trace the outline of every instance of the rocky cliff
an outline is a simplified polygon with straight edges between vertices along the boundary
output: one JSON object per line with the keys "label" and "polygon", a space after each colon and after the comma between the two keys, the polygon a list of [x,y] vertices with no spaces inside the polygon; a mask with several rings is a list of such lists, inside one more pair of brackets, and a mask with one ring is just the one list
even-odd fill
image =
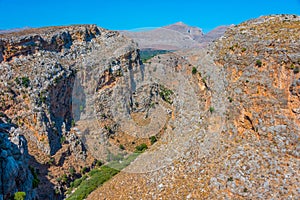
{"label": "rocky cliff", "polygon": [[[136,59],[137,53],[133,43],[126,40],[116,32],[110,32],[95,26],[75,26],[73,27],[61,27],[38,29],[32,29],[10,34],[2,35],[0,43],[1,55],[1,84],[1,108],[13,121],[22,126],[28,131],[27,137],[32,141],[37,144],[40,149],[46,153],[53,155],[61,147],[60,139],[64,133],[70,131],[71,127],[81,118],[90,116],[92,110],[86,101],[93,101],[93,95],[95,90],[99,90],[103,87],[108,86],[116,81],[115,77],[111,75],[113,70],[120,71],[121,75],[125,69],[129,68],[127,74],[132,71],[133,65],[137,63]],[[128,75],[128,79],[133,78]]]}
{"label": "rocky cliff", "polygon": [[[139,54],[135,43],[116,32],[106,30],[93,25],[80,25],[64,27],[51,27],[36,29],[31,29],[0,35],[0,65],[1,75],[0,111],[11,118],[12,122],[22,129],[30,147],[29,151],[35,160],[30,163],[41,170],[40,177],[43,181],[38,188],[39,198],[59,198],[60,188],[54,193],[54,185],[60,185],[56,180],[63,175],[68,173],[70,167],[74,167],[78,173],[82,168],[90,165],[93,161],[91,154],[96,158],[101,158],[105,161],[108,153],[119,150],[118,144],[109,148],[108,136],[117,131],[118,125],[112,116],[118,116],[117,109],[122,106],[124,116],[130,115],[133,103],[131,97],[136,85],[142,78],[136,78],[137,74],[142,74],[139,58]],[[17,190],[14,186],[12,191]]]}
{"label": "rocky cliff", "polygon": [[21,191],[26,192],[26,199],[32,199],[36,197],[35,187],[34,182],[34,177],[31,170],[35,170],[29,168],[28,161],[29,158],[27,146],[27,142],[25,138],[22,133],[22,130],[18,128],[14,125],[9,123],[9,119],[3,114],[0,119],[0,169],[0,177],[1,175],[0,184],[0,199],[8,199],[13,197],[16,192]]}

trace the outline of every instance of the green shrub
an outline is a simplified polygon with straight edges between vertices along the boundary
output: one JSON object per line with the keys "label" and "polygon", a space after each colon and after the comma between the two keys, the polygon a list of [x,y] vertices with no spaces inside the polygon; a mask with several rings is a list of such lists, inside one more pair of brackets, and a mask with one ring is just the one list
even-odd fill
{"label": "green shrub", "polygon": [[75,175],[76,171],[74,167],[70,167],[69,170],[69,171],[72,176]]}
{"label": "green shrub", "polygon": [[256,62],[256,66],[261,67],[262,65],[262,61],[261,60],[257,60]]}
{"label": "green shrub", "polygon": [[88,167],[83,167],[81,170],[81,174],[85,174],[84,173],[88,172],[89,168],[88,170]]}
{"label": "green shrub", "polygon": [[66,142],[66,137],[64,136],[63,135],[60,139],[60,143],[63,144],[64,144],[65,140]]}
{"label": "green shrub", "polygon": [[160,90],[159,94],[163,100],[170,104],[174,103],[173,102],[171,98],[171,94],[172,95],[175,93],[171,90],[166,88],[162,85],[160,85]]}
{"label": "green shrub", "polygon": [[22,85],[27,88],[28,86],[29,88],[30,81],[28,77],[24,77],[20,78],[22,79]]}
{"label": "green shrub", "polygon": [[28,77],[21,77],[21,79],[17,77],[15,79],[16,84],[21,85],[26,88],[29,87],[30,83],[30,81]]}
{"label": "green shrub", "polygon": [[79,179],[77,179],[72,183],[74,183],[73,185],[76,189],[82,182],[82,181],[86,180],[88,176],[86,175],[85,175]]}
{"label": "green shrub", "polygon": [[25,192],[16,192],[14,195],[14,200],[25,200],[26,194]]}
{"label": "green shrub", "polygon": [[136,148],[136,152],[143,152],[147,149],[148,149],[147,145],[144,143],[141,144],[141,145],[134,147]]}
{"label": "green shrub", "polygon": [[86,179],[82,181],[76,191],[67,198],[69,200],[77,200],[84,199],[93,191],[98,187],[111,178],[119,172],[119,170],[114,169],[107,166],[103,166],[99,169],[93,170],[89,173],[89,179]]}
{"label": "green shrub", "polygon": [[39,183],[40,183],[40,181],[37,174],[36,170],[31,166],[29,166],[29,168],[34,178],[32,182],[32,188],[37,188]]}
{"label": "green shrub", "polygon": [[121,150],[125,150],[125,149],[124,145],[120,144],[119,147]]}
{"label": "green shrub", "polygon": [[214,107],[210,107],[209,110],[211,113],[215,111]]}
{"label": "green shrub", "polygon": [[50,157],[48,163],[50,165],[54,165],[55,159],[52,157]]}
{"label": "green shrub", "polygon": [[100,167],[101,165],[102,167],[103,163],[101,160],[97,160],[96,162],[96,166]]}
{"label": "green shrub", "polygon": [[75,127],[76,124],[74,119],[72,119],[71,124],[72,127]]}
{"label": "green shrub", "polygon": [[197,72],[197,69],[198,68],[194,67],[192,69],[192,73],[194,76]]}
{"label": "green shrub", "polygon": [[157,139],[156,136],[152,136],[149,138],[150,140],[152,146],[156,141],[157,143]]}
{"label": "green shrub", "polygon": [[68,176],[65,174],[64,173],[61,177],[61,181],[64,183],[67,183],[68,179]]}

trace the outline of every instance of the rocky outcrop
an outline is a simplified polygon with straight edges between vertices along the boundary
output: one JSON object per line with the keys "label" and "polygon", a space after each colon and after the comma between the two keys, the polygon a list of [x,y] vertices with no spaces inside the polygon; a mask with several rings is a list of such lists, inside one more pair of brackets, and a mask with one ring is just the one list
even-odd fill
{"label": "rocky outcrop", "polygon": [[22,130],[18,128],[12,124],[8,123],[6,118],[1,117],[0,122],[0,177],[1,175],[0,184],[0,199],[8,199],[13,197],[16,192],[21,191],[26,193],[26,199],[33,199],[36,195],[35,190],[33,187],[33,180],[34,178],[29,168],[28,161],[28,155],[27,142],[25,138],[22,133]]}
{"label": "rocky outcrop", "polygon": [[30,29],[18,32],[7,34],[1,36],[0,46],[2,61],[0,65],[1,71],[1,79],[4,80],[1,84],[3,91],[1,95],[2,109],[13,121],[24,127],[28,132],[25,136],[38,145],[42,151],[52,155],[61,147],[60,139],[65,132],[69,132],[71,128],[78,120],[86,118],[90,116],[95,116],[91,107],[95,92],[99,90],[103,87],[111,87],[116,80],[116,75],[111,76],[112,72],[117,71],[121,76],[126,68],[128,72],[128,88],[132,84],[134,67],[138,64],[137,58],[138,54],[134,43],[115,32],[108,31],[92,25],[84,26],[62,27],[53,27],[38,29]]}
{"label": "rocky outcrop", "polygon": [[82,168],[87,167],[93,163],[95,158],[105,161],[108,154],[120,152],[119,145],[110,145],[109,137],[119,131],[118,110],[122,106],[122,116],[129,116],[132,109],[132,92],[136,89],[138,82],[142,80],[142,69],[136,44],[131,40],[115,32],[106,30],[93,25],[79,25],[66,27],[52,27],[36,29],[32,29],[1,35],[0,44],[1,60],[0,64],[1,74],[0,110],[12,119],[12,122],[22,129],[30,147],[29,151],[31,155],[30,163],[40,171],[39,177],[42,183],[37,189],[39,198],[59,199],[63,197],[62,189],[58,194],[54,189],[54,185],[66,189],[68,185],[62,185],[56,180],[69,173],[70,166],[75,169],[78,174]]}

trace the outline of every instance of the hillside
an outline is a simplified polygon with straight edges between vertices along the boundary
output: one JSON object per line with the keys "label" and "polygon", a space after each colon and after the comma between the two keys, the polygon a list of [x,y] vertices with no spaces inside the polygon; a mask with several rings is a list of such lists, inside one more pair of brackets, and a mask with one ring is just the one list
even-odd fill
{"label": "hillside", "polygon": [[[299,16],[269,16],[245,22],[235,27],[230,28],[223,37],[207,49],[203,50],[182,51],[153,58],[151,64],[145,65],[154,80],[164,83],[168,82],[175,94],[172,117],[166,126],[166,131],[160,140],[151,149],[141,156],[123,172],[116,176],[90,195],[88,199],[221,199],[298,199],[299,195],[299,102],[298,88],[299,76],[300,20]],[[196,66],[198,73],[192,74],[192,66]],[[188,58],[183,60],[174,59],[183,57]]]}
{"label": "hillside", "polygon": [[196,27],[189,26],[181,22],[177,22],[177,23],[166,26],[152,30],[148,31],[135,32],[127,31],[121,31],[121,33],[131,38],[138,43],[140,49],[149,49],[172,50],[176,50],[183,49],[196,48],[205,46],[209,43],[223,35],[226,30],[229,26],[224,26],[218,27],[205,35],[200,28]]}
{"label": "hillside", "polygon": [[162,48],[175,51],[159,51],[153,58],[141,60],[140,44],[116,31],[111,31],[92,25],[65,26],[23,30],[11,33],[0,34],[0,139],[1,176],[0,187],[0,199],[14,198],[16,192],[26,192],[27,199],[89,199],[287,199],[296,199],[300,196],[299,185],[300,164],[299,160],[300,116],[300,17],[295,15],[270,15],[247,21],[235,26],[222,27],[204,36],[200,29],[179,23],[145,33],[137,33],[136,37],[148,38],[145,48]]}

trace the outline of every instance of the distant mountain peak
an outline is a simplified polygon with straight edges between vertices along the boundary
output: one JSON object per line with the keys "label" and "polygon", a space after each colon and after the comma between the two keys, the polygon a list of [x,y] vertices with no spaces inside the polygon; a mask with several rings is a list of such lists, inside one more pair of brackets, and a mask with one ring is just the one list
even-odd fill
{"label": "distant mountain peak", "polygon": [[181,21],[177,22],[173,25],[183,25],[188,26],[188,25]]}

